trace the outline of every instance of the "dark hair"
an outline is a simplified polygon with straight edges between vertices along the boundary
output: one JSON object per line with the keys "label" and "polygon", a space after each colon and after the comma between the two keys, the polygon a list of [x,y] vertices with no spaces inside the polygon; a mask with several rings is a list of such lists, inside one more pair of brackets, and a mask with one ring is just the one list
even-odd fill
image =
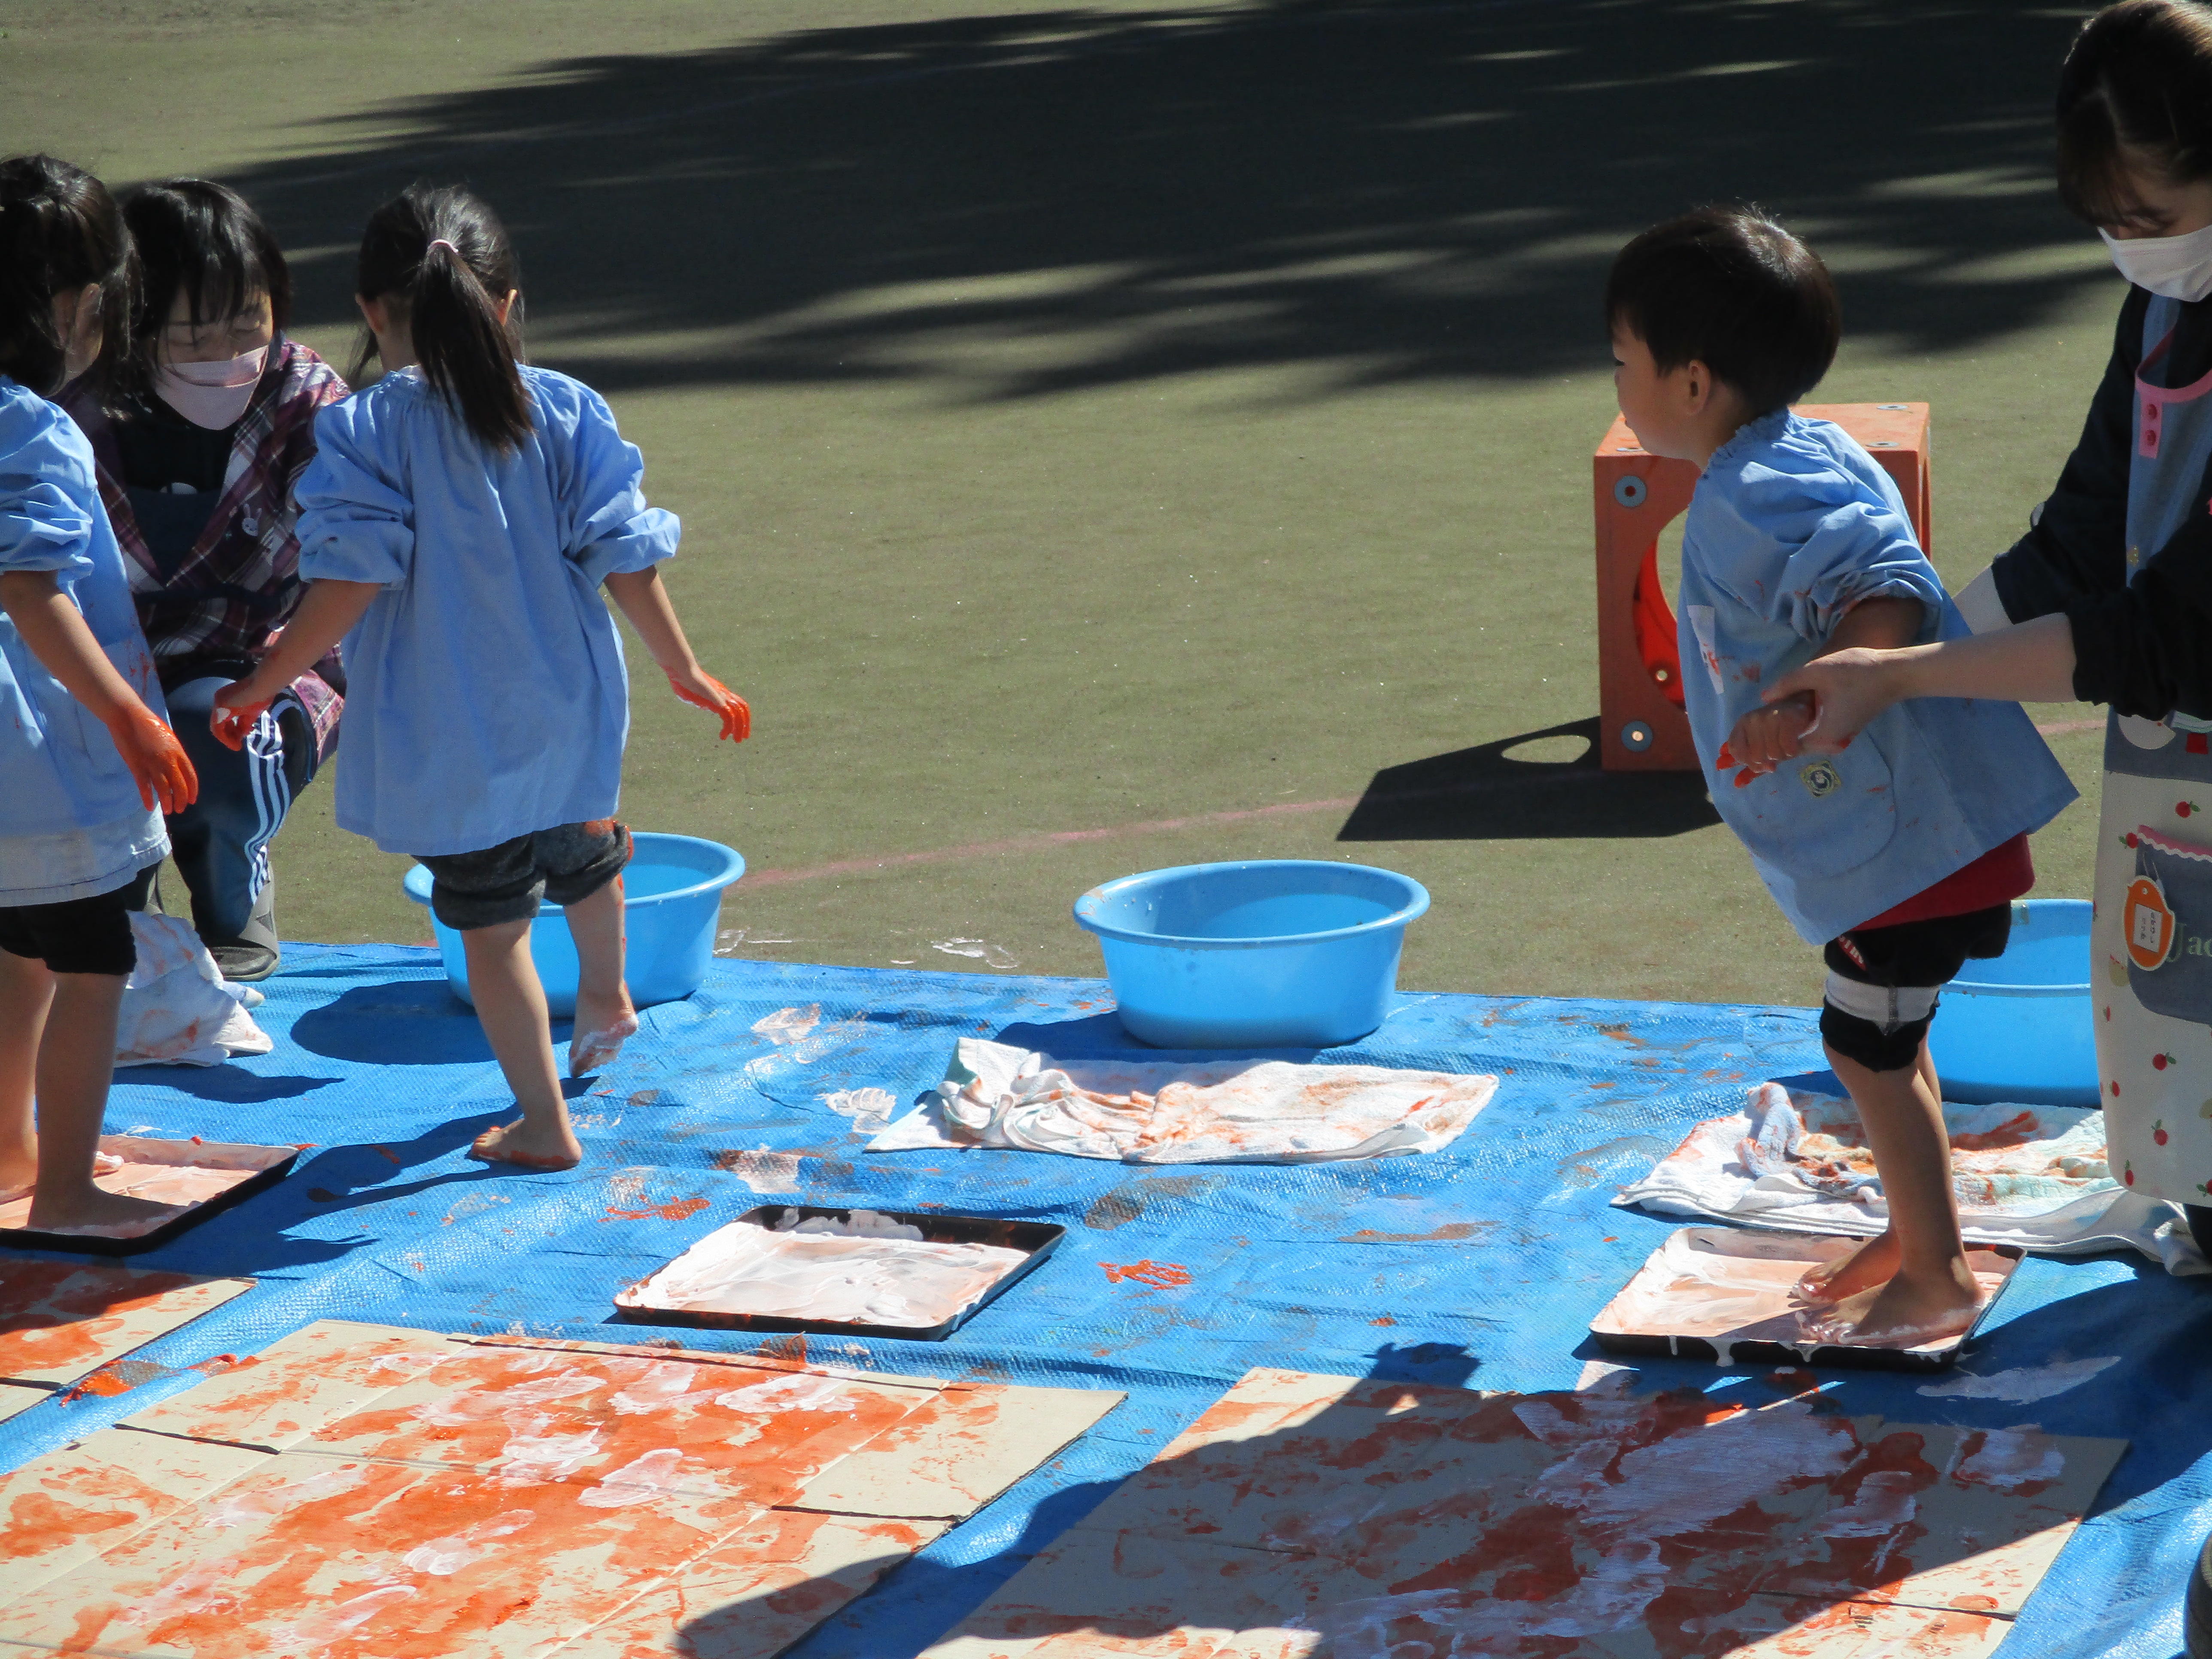
{"label": "dark hair", "polygon": [[291,319],[292,285],[288,266],[273,234],[246,199],[225,185],[200,179],[178,178],[129,188],[121,197],[121,210],[141,259],[143,299],[125,348],[107,354],[110,387],[112,391],[143,393],[150,391],[158,343],[179,295],[187,301],[189,320],[196,326],[234,317],[258,295],[267,295],[275,329],[282,331]]}
{"label": "dark hair", "polygon": [[0,372],[43,396],[59,390],[66,371],[66,343],[55,326],[52,301],[57,294],[98,284],[103,332],[107,339],[118,338],[128,326],[137,270],[128,228],[107,189],[94,176],[52,155],[33,155],[0,160]]}
{"label": "dark hair", "polygon": [[1626,245],[1613,262],[1605,292],[1607,327],[1626,326],[1648,348],[1662,374],[1700,360],[1759,415],[1784,407],[1812,390],[1832,364],[1841,335],[1841,307],[1832,280],[1822,262],[1796,238],[1755,210],[1705,207],[1651,228]]}
{"label": "dark hair", "polygon": [[[519,267],[505,229],[489,207],[461,187],[428,187],[417,184],[376,210],[365,229],[358,259],[356,290],[362,299],[383,301],[408,327],[425,380],[455,404],[466,426],[484,443],[502,452],[516,447],[533,429],[532,405],[520,377],[520,304],[502,325],[497,301],[519,289]],[[375,349],[372,336],[347,377],[357,384]]]}
{"label": "dark hair", "polygon": [[2177,185],[2212,177],[2212,9],[2185,0],[2123,0],[2091,16],[2078,33],[2061,69],[2057,109],[2057,184],[2067,208],[2094,226],[2122,225],[2141,219],[2143,212],[2130,177],[2130,149]]}

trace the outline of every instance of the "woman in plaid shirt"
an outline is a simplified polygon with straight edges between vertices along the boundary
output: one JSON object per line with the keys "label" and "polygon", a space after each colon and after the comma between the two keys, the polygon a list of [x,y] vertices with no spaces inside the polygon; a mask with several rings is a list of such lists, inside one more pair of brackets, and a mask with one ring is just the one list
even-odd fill
{"label": "woman in plaid shirt", "polygon": [[205,718],[215,690],[251,672],[300,602],[294,484],[315,453],[314,414],[348,393],[343,379],[312,350],[283,337],[292,299],[289,270],[273,235],[242,197],[216,183],[183,178],[136,188],[121,203],[145,269],[145,303],[124,346],[66,392],[62,402],[93,442],[101,492],[125,559],[134,598],[174,720],[202,780],[199,800],[167,821],[174,856],[191,896],[194,926],[229,979],[261,980],[279,961],[268,848],[295,798],[334,746],[344,683],[335,653],[292,684],[234,752],[213,740]]}

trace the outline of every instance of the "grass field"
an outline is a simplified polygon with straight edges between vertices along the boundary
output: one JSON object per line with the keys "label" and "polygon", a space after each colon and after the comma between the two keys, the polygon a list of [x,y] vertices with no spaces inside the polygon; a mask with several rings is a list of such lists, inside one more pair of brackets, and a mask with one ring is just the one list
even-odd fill
{"label": "grass field", "polygon": [[[17,0],[0,11],[6,148],[54,149],[119,183],[184,171],[224,178],[258,202],[296,261],[304,338],[346,356],[352,250],[366,211],[410,178],[465,179],[506,215],[521,248],[532,355],[604,389],[648,459],[648,492],[686,521],[672,585],[704,659],[754,702],[757,737],[732,752],[648,675],[639,680],[624,816],[735,843],[754,867],[724,914],[732,949],[772,959],[1095,973],[1066,906],[1093,882],[1143,867],[1248,854],[1355,858],[1418,876],[1437,902],[1408,938],[1409,988],[1811,1002],[1820,976],[1692,782],[1604,779],[1581,757],[1595,710],[1588,456],[1613,412],[1596,295],[1610,252],[1644,225],[1701,199],[1757,199],[1819,246],[1842,283],[1850,339],[1820,401],[1929,400],[1936,432],[1935,556],[1955,586],[2007,544],[2057,472],[2103,362],[2121,285],[2049,188],[2048,103],[2058,57],[2085,8],[1966,0],[1553,0],[1460,5],[933,3],[933,0]],[[288,937],[416,940],[428,931],[392,859],[335,829],[326,781],[308,793],[276,850]],[[2099,738],[2079,730],[2053,738],[2086,797],[2037,840],[2043,893],[2088,892]],[[1451,792],[1416,815],[1364,797],[1379,774],[1416,763]]]}

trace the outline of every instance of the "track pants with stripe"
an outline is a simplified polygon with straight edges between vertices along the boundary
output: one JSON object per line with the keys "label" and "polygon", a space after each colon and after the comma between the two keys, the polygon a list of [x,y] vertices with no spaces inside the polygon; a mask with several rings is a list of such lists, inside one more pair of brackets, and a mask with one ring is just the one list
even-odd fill
{"label": "track pants with stripe", "polygon": [[[314,736],[304,708],[288,691],[259,719],[240,750],[233,751],[214,737],[208,724],[214,697],[235,675],[221,675],[188,680],[165,692],[173,726],[199,776],[199,797],[192,805],[166,819],[173,857],[191,894],[194,929],[210,945],[246,938],[257,901],[270,883],[269,847],[298,794],[312,780],[318,767]],[[253,941],[275,947],[275,938]]]}

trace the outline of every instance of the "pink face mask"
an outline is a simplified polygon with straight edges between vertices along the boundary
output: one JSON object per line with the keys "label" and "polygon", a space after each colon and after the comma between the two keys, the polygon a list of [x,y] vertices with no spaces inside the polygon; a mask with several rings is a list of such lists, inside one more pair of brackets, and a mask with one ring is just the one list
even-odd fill
{"label": "pink face mask", "polygon": [[219,431],[234,424],[244,413],[264,369],[269,348],[265,347],[223,361],[160,364],[155,374],[155,389],[160,397],[186,420],[203,428]]}

